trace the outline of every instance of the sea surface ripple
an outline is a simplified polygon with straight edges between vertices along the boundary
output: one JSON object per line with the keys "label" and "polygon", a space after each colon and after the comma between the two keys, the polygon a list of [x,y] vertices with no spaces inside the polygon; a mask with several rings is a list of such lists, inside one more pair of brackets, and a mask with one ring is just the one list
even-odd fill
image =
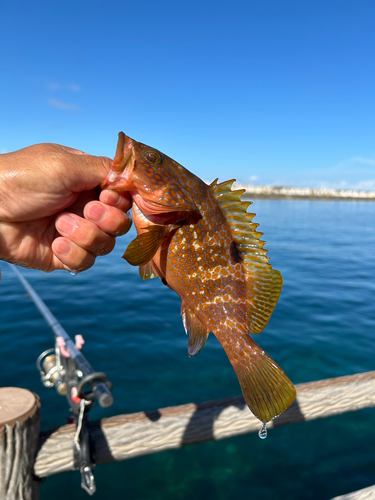
{"label": "sea surface ripple", "polygon": [[[375,370],[375,203],[358,201],[256,200],[249,210],[256,212],[273,267],[280,270],[284,279],[283,291],[269,324],[256,340],[297,383]],[[111,256],[99,258],[92,269],[75,277],[63,271],[50,274],[25,269],[21,271],[70,335],[83,334],[86,340],[84,354],[96,370],[106,372],[113,384],[114,406],[105,410],[95,406],[91,413],[92,419],[132,412],[154,410],[161,407],[239,395],[240,387],[223,350],[212,334],[203,350],[193,360],[187,357],[187,340],[180,317],[180,299],[157,279],[142,282],[137,271],[120,258],[128,243],[134,236],[133,232],[119,239]],[[125,498],[132,500],[194,500],[245,498],[260,500],[275,498],[293,500],[326,499],[375,484],[374,449],[375,408],[329,418],[271,429],[266,440],[260,440],[256,433],[100,466],[95,469],[97,488],[96,499]],[[54,344],[52,333],[9,266],[2,261],[0,286],[1,364],[1,385],[27,387],[40,395],[42,404],[42,429],[63,425],[67,415],[67,403],[54,390],[42,387],[35,365],[37,355]],[[86,494],[80,487],[79,472],[74,472],[48,477],[41,485],[41,500],[84,499]]]}

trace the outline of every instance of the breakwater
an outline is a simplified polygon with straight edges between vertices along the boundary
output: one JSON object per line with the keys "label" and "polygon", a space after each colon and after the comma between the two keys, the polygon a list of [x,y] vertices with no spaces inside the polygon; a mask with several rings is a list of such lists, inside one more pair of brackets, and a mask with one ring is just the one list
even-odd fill
{"label": "breakwater", "polygon": [[375,201],[375,191],[347,190],[341,190],[326,188],[307,188],[287,186],[279,186],[271,185],[261,186],[257,185],[234,183],[234,189],[245,189],[246,191],[243,196],[243,198],[251,197],[254,198],[269,198],[292,199],[321,199],[348,200]]}

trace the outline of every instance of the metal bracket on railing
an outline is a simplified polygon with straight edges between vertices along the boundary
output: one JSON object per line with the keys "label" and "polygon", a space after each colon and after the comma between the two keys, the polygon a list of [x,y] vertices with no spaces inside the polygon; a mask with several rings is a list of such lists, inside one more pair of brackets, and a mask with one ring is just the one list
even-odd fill
{"label": "metal bracket on railing", "polygon": [[81,476],[81,486],[88,494],[92,495],[96,492],[96,488],[93,470],[95,466],[95,444],[91,435],[88,416],[89,406],[86,413],[87,404],[90,405],[90,403],[82,399],[79,406],[80,407],[78,417],[76,421],[76,434],[73,441],[74,461],[74,467],[80,470]]}

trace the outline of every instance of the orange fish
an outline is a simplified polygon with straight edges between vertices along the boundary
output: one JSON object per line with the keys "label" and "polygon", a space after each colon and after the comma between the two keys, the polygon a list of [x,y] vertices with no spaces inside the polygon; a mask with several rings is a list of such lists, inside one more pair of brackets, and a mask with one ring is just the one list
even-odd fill
{"label": "orange fish", "polygon": [[283,412],[294,400],[296,393],[294,386],[284,372],[254,341],[250,335],[261,332],[269,320],[282,289],[282,275],[269,265],[261,236],[252,220],[255,214],[246,213],[251,202],[240,201],[243,190],[231,191],[232,181],[207,184],[173,160],[157,150],[129,138],[121,132],[111,170],[101,188],[130,192],[133,201],[132,213],[138,236],[129,245],[123,257],[132,265],[139,266],[140,277],[149,279],[157,276],[180,296],[182,303],[181,311],[184,325],[189,336],[187,353],[192,357],[202,349],[210,332],[214,334],[224,349],[237,375],[246,403],[257,418],[265,423]]}

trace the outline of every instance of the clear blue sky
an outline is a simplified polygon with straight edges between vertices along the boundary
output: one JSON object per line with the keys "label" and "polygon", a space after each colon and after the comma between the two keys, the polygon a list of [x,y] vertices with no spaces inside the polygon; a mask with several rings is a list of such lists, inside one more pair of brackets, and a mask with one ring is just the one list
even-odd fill
{"label": "clear blue sky", "polygon": [[21,1],[13,0],[0,3],[0,152],[8,152],[39,142],[54,142],[78,148],[93,154],[113,156],[119,130],[163,151],[206,180],[236,178],[242,182],[307,186],[352,187],[375,190],[375,0],[313,0],[159,0]]}

